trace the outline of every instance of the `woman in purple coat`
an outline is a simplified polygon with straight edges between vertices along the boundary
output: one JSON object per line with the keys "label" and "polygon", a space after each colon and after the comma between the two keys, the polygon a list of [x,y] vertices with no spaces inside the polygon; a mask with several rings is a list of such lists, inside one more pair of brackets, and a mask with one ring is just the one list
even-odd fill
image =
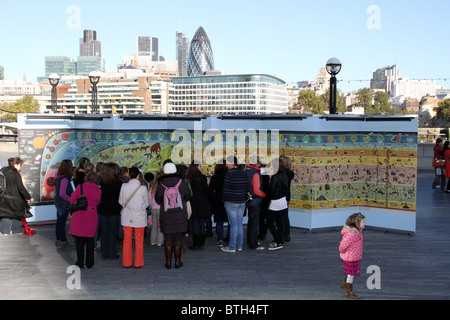
{"label": "woman in purple coat", "polygon": [[[87,268],[92,268],[94,264],[94,241],[97,229],[98,220],[97,209],[101,199],[101,191],[98,185],[99,176],[96,172],[92,171],[86,175],[84,183],[76,188],[70,199],[70,204],[72,204],[81,197],[81,185],[83,188],[83,194],[87,199],[88,205],[88,209],[72,213],[72,220],[69,233],[74,236],[76,240],[77,260],[76,265],[81,268],[83,268],[85,264]],[[85,257],[84,250],[85,245],[86,247],[86,255]]]}

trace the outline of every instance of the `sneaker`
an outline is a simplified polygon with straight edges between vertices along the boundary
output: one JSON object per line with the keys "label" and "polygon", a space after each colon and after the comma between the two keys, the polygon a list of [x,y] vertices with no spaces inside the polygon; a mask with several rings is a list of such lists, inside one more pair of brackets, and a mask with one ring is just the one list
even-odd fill
{"label": "sneaker", "polygon": [[233,253],[237,251],[235,249],[231,249],[228,247],[221,247],[221,250],[225,252]]}
{"label": "sneaker", "polygon": [[217,241],[217,245],[219,245],[219,247],[223,247],[224,243],[222,240],[218,240],[220,241]]}
{"label": "sneaker", "polygon": [[274,245],[269,247],[268,250],[272,251],[282,249],[283,247],[283,245],[281,244],[276,244]]}
{"label": "sneaker", "polygon": [[237,251],[240,251],[238,252],[242,251],[242,248],[237,248]]}
{"label": "sneaker", "polygon": [[260,245],[257,245],[259,246],[255,248],[255,250],[260,251],[265,250],[265,247],[264,247]]}

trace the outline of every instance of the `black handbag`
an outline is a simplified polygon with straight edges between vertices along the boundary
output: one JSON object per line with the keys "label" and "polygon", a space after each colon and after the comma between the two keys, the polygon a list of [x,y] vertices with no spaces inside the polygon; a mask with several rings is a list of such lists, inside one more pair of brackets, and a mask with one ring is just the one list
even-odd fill
{"label": "black handbag", "polygon": [[83,184],[81,184],[81,195],[73,204],[69,206],[69,211],[72,213],[78,211],[83,211],[87,210],[88,206],[88,202],[86,197],[83,194]]}

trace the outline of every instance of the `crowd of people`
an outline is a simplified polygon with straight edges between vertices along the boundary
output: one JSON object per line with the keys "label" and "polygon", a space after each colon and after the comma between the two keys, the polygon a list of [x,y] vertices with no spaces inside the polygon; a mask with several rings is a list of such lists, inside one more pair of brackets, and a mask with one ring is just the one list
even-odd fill
{"label": "crowd of people", "polygon": [[[239,164],[236,157],[230,157],[215,166],[213,174],[207,177],[202,171],[202,164],[193,163],[188,166],[174,164],[170,159],[164,162],[162,170],[154,175],[150,173],[144,174],[137,168],[120,167],[114,163],[99,163],[94,166],[87,158],[80,159],[76,168],[70,160],[62,160],[55,178],[55,203],[57,214],[55,233],[55,245],[58,250],[77,249],[77,266],[91,268],[94,264],[94,256],[99,242],[101,259],[119,259],[118,246],[122,243],[122,266],[139,268],[144,265],[143,244],[147,233],[151,245],[164,246],[166,268],[171,268],[174,256],[176,269],[183,265],[181,258],[185,242],[190,250],[200,250],[204,248],[206,238],[213,236],[213,219],[216,227],[217,243],[225,253],[241,251],[243,246],[243,216],[248,213],[247,245],[250,250],[265,250],[260,241],[270,232],[274,240],[269,246],[268,250],[282,249],[285,242],[290,241],[288,208],[290,199],[290,184],[294,174],[290,167],[290,159],[286,157],[277,158],[275,163],[264,164],[258,159],[252,164]],[[86,198],[88,206],[85,210],[72,210],[71,206],[82,197]],[[75,246],[69,243],[66,233],[66,226],[68,219],[70,224],[69,234],[75,238]],[[277,168],[277,172],[267,172],[272,168]],[[133,239],[135,252],[133,262]]]}
{"label": "crowd of people", "polygon": [[[98,163],[94,166],[86,157],[78,160],[78,166],[74,168],[71,160],[63,160],[58,168],[55,180],[55,204],[57,211],[57,219],[55,229],[55,245],[58,250],[76,249],[76,265],[81,268],[93,268],[99,239],[101,259],[119,260],[118,245],[122,240],[122,266],[140,268],[144,265],[144,240],[147,229],[151,245],[164,246],[166,268],[171,269],[173,257],[176,269],[182,267],[183,238],[188,239],[189,249],[200,250],[204,248],[206,237],[213,235],[212,217],[216,226],[217,243],[223,252],[232,253],[242,250],[244,240],[243,217],[247,212],[248,218],[246,243],[249,249],[259,251],[265,249],[258,240],[264,239],[269,230],[274,240],[270,244],[268,250],[280,250],[290,239],[290,228],[288,212],[290,197],[290,185],[294,175],[289,158],[283,156],[263,165],[259,159],[247,165],[240,164],[236,157],[230,157],[215,166],[213,174],[208,178],[202,173],[202,164],[176,165],[169,159],[164,162],[162,170],[154,175],[150,173],[143,174],[140,169],[121,167],[114,163]],[[4,234],[21,233],[26,225],[26,215],[31,197],[24,186],[20,172],[23,162],[19,157],[8,159],[8,167],[0,169],[0,217]],[[355,213],[348,218],[342,230],[342,239],[339,249],[346,277],[340,286],[346,290],[346,297],[354,299],[360,298],[353,292],[353,280],[355,275],[359,275],[363,243],[362,231],[365,225],[365,217],[360,213]],[[69,234],[75,238],[75,246],[71,245],[66,234],[66,227],[68,220],[70,225]],[[226,223],[228,226],[226,236],[224,231]]]}
{"label": "crowd of people", "polygon": [[435,175],[435,177],[432,184],[432,188],[441,190],[443,192],[450,193],[450,141],[444,141],[440,138],[438,138],[435,145],[433,149],[434,155],[433,160],[433,164]]}

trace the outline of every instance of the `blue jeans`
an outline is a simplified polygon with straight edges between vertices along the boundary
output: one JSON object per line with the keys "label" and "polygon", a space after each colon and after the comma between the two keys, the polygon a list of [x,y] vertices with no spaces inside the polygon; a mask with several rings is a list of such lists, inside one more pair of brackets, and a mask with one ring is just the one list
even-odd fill
{"label": "blue jeans", "polygon": [[237,203],[225,202],[225,207],[227,214],[229,223],[230,233],[230,240],[227,248],[234,250],[237,248],[242,248],[243,242],[243,218],[245,210],[245,203]]}
{"label": "blue jeans", "polygon": [[65,203],[63,203],[57,206],[56,205],[57,213],[57,218],[55,230],[56,234],[56,240],[59,240],[64,242],[67,241],[66,234],[66,225],[69,212],[68,207],[69,209],[69,204]]}

